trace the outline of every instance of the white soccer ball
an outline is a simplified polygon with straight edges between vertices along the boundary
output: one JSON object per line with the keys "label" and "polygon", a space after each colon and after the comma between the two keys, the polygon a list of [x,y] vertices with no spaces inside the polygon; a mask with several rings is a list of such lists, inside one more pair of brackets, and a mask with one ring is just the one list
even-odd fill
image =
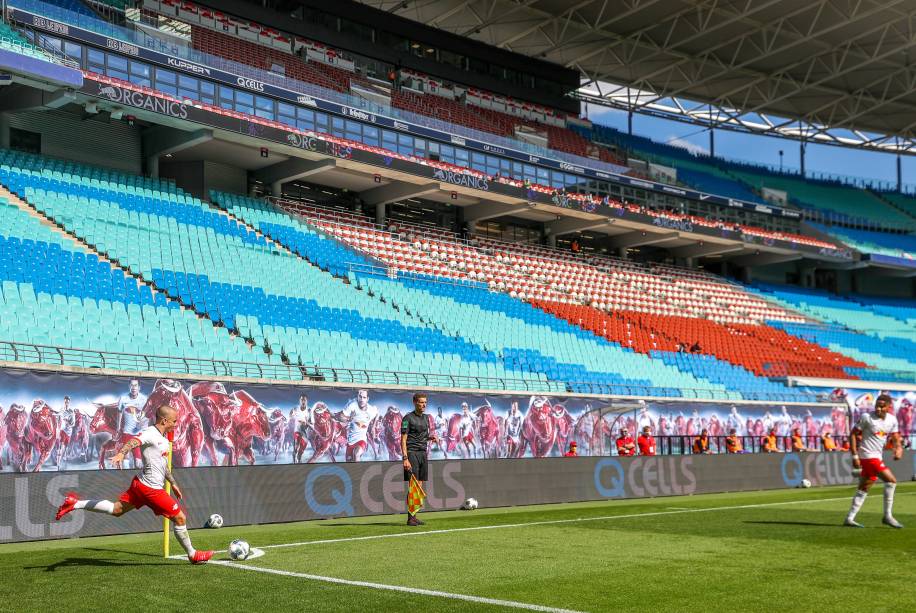
{"label": "white soccer ball", "polygon": [[228,551],[229,555],[232,560],[244,560],[248,558],[251,552],[248,542],[240,539],[236,539],[229,544]]}
{"label": "white soccer ball", "polygon": [[463,503],[462,508],[465,510],[474,510],[478,508],[478,501],[474,498],[469,498]]}
{"label": "white soccer ball", "polygon": [[223,518],[218,514],[211,514],[206,523],[205,527],[214,529],[223,527]]}
{"label": "white soccer ball", "polygon": [[807,479],[803,479],[800,483],[800,487],[803,488],[810,488],[812,485],[811,481]]}

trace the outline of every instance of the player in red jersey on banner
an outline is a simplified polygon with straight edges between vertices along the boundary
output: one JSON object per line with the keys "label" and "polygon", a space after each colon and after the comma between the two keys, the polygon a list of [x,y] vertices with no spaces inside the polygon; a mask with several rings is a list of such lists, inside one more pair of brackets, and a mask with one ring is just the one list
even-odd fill
{"label": "player in red jersey on banner", "polygon": [[[904,528],[892,515],[893,500],[896,487],[896,479],[892,472],[883,462],[883,451],[887,443],[892,443],[894,461],[902,458],[903,448],[898,431],[897,417],[887,412],[892,406],[892,398],[887,395],[881,395],[876,399],[874,412],[862,414],[850,436],[850,448],[854,468],[861,471],[857,492],[853,498],[849,512],[844,522],[845,526],[862,528],[862,524],[855,521],[856,515],[862,506],[873,483],[880,478],[884,483],[884,515],[882,523],[895,528]],[[860,434],[862,438],[860,443],[856,435]]]}
{"label": "player in red jersey on banner", "polygon": [[[168,433],[174,430],[177,420],[177,409],[164,404],[156,410],[156,424],[143,429],[138,435],[130,437],[112,459],[114,465],[120,467],[126,455],[136,448],[140,448],[142,461],[142,472],[134,477],[129,488],[114,502],[109,500],[79,499],[76,493],[68,493],[57,511],[55,519],[59,520],[75,509],[108,514],[118,517],[136,508],[147,506],[157,515],[172,519],[174,534],[186,552],[189,561],[195,564],[206,563],[212,556],[214,551],[198,551],[193,548],[186,525],[187,520],[176,499],[181,498],[181,491],[167,466],[167,459],[169,448]],[[171,496],[163,489],[167,480],[170,484],[177,498]]]}

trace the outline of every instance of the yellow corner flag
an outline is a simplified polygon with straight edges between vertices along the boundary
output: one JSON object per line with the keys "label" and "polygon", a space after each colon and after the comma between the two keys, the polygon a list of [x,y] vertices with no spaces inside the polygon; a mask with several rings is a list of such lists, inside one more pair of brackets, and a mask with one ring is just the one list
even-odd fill
{"label": "yellow corner flag", "polygon": [[[169,525],[170,521],[167,517],[163,517],[163,554],[164,558],[168,558],[170,553],[170,546]],[[167,436],[169,443],[169,448],[167,456],[167,465],[169,472],[171,472],[172,466],[172,458],[173,432],[169,432]],[[165,484],[165,490],[167,494],[171,494],[171,484],[167,481]]]}
{"label": "yellow corner flag", "polygon": [[426,493],[421,484],[413,474],[411,474],[408,492],[408,515],[415,516],[423,506],[426,497]]}

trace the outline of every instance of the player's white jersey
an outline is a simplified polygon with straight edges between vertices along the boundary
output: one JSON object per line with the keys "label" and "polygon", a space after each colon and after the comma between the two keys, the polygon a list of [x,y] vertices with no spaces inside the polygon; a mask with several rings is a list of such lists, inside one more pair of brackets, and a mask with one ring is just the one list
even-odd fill
{"label": "player's white jersey", "polygon": [[462,436],[466,436],[473,432],[473,419],[471,415],[463,415],[459,423],[459,428]]}
{"label": "player's white jersey", "polygon": [[342,413],[342,417],[349,419],[347,426],[347,444],[352,445],[361,442],[367,442],[368,428],[369,424],[378,414],[377,408],[371,404],[367,404],[365,410],[361,409],[355,400],[351,400]]}
{"label": "player's white jersey", "polygon": [[863,459],[877,459],[881,458],[889,436],[894,433],[898,432],[898,423],[896,417],[889,413],[882,419],[877,418],[873,413],[863,413],[859,419],[856,426],[862,433],[862,441],[858,447],[858,455]]}
{"label": "player's white jersey", "polygon": [[506,432],[507,436],[515,439],[519,438],[522,425],[522,417],[520,413],[515,415],[510,415],[506,420]]}
{"label": "player's white jersey", "polygon": [[301,409],[297,407],[291,410],[289,417],[291,423],[291,427],[294,432],[298,431],[309,419],[309,415],[307,409]]}
{"label": "player's white jersey", "polygon": [[169,443],[166,437],[154,426],[148,426],[136,437],[141,443],[141,452],[143,464],[142,471],[138,476],[139,481],[149,487],[163,490],[167,466],[167,456],[169,448]]}
{"label": "player's white jersey", "polygon": [[148,426],[149,421],[143,414],[142,410],[147,400],[146,395],[139,393],[135,398],[131,398],[129,394],[125,394],[120,397],[118,409],[121,414],[121,427],[123,432],[129,435],[137,435]]}
{"label": "player's white jersey", "polygon": [[76,412],[71,408],[66,410],[62,410],[59,416],[60,420],[60,431],[68,436],[72,436],[72,432],[75,426],[76,418]]}

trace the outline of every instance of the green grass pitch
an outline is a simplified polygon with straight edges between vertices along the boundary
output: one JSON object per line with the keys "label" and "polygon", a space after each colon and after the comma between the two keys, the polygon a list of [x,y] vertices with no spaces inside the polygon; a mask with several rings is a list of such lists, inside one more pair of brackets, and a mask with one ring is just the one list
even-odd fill
{"label": "green grass pitch", "polygon": [[[913,564],[916,553],[916,484],[899,485],[894,514],[908,527],[899,531],[881,525],[882,495],[878,484],[858,517],[867,529],[841,528],[853,487],[840,487],[507,508],[478,510],[420,514],[427,526],[408,529],[403,515],[332,519],[277,525],[247,526],[191,531],[196,547],[224,549],[232,538],[243,538],[264,552],[262,556],[233,564],[221,562],[198,566],[161,557],[161,533],[0,545],[0,608],[13,611],[147,610],[152,611],[506,611],[510,610],[641,611],[818,611],[846,609],[858,601],[858,611],[911,610],[916,600]],[[214,560],[229,560],[224,552]]]}

